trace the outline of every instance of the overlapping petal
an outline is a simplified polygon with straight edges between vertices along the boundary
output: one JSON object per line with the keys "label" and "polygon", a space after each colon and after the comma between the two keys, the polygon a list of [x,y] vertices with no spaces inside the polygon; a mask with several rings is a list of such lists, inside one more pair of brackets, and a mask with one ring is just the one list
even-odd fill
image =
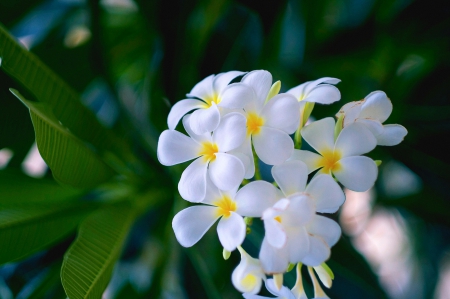
{"label": "overlapping petal", "polygon": [[262,70],[258,70],[247,73],[240,82],[247,84],[253,88],[256,95],[256,101],[254,102],[255,106],[254,108],[258,109],[259,112],[263,106],[268,93],[271,87],[272,83],[272,75],[268,71]]}
{"label": "overlapping petal", "polygon": [[175,233],[177,239],[180,244],[185,247],[190,247],[197,243],[215,222],[220,216],[216,213],[217,208],[209,206],[200,205],[187,208],[183,210],[176,214],[172,222],[172,226]]}
{"label": "overlapping petal", "polygon": [[213,93],[214,92],[213,87],[214,75],[210,75],[195,85],[191,91],[186,95],[189,97],[196,97],[200,99],[205,99],[210,97]]}
{"label": "overlapping petal", "polygon": [[299,106],[298,102],[295,97],[289,94],[278,94],[268,101],[264,107],[261,113],[262,116],[266,121],[264,125],[270,127],[276,128],[282,130],[287,133],[290,134],[294,133],[299,124],[300,117]]}
{"label": "overlapping petal", "polygon": [[213,82],[213,89],[219,94],[221,94],[230,82],[237,77],[242,75],[246,73],[239,71],[228,71],[230,72],[221,73],[215,76]]}
{"label": "overlapping petal", "polygon": [[335,122],[333,118],[329,117],[314,122],[308,125],[302,129],[302,136],[308,143],[313,148],[320,153],[327,150],[332,150],[334,147],[334,130]]}
{"label": "overlapping petal", "polygon": [[169,130],[165,130],[159,137],[157,152],[158,159],[160,163],[166,166],[170,166],[188,161],[193,159],[199,156],[200,152],[199,144],[187,136],[177,131]]}
{"label": "overlapping petal", "polygon": [[313,88],[307,95],[303,100],[307,102],[311,102],[323,104],[330,104],[340,100],[341,96],[339,89],[332,85],[326,84],[322,84]]}
{"label": "overlapping petal", "polygon": [[183,126],[190,137],[196,142],[202,144],[200,143],[207,142],[212,142],[212,138],[210,133],[198,134],[194,133],[191,128],[190,123],[190,118],[193,116],[190,114],[187,115],[182,118]]}
{"label": "overlapping petal", "polygon": [[204,102],[194,99],[185,99],[176,103],[171,109],[168,116],[168,120],[167,122],[170,130],[174,130],[180,120],[185,114],[194,109],[202,108],[204,106]]}
{"label": "overlapping petal", "polygon": [[265,181],[255,181],[246,185],[240,189],[237,193],[235,198],[237,205],[237,212],[241,215],[251,217],[261,217],[263,212],[268,208],[274,205],[282,196],[278,189],[271,184]]}
{"label": "overlapping petal", "polygon": [[367,191],[369,189],[373,186],[376,180],[378,173],[378,169],[374,161],[368,157],[362,156],[353,156],[344,158],[339,161],[341,165],[340,169],[333,172],[336,178],[347,188],[354,191],[361,192]]}
{"label": "overlapping petal", "polygon": [[310,247],[308,234],[305,227],[298,227],[289,231],[289,263],[296,263],[301,262],[306,255],[309,251],[309,247]]}
{"label": "overlapping petal", "polygon": [[317,266],[319,265],[328,259],[330,255],[330,248],[322,238],[313,236],[309,236],[310,244],[310,249],[306,256],[303,258],[302,263],[303,263],[309,266]]}
{"label": "overlapping petal", "polygon": [[270,245],[266,237],[265,236],[262,243],[259,255],[260,260],[265,273],[284,273],[288,267],[289,263],[289,253],[286,247],[278,249]]}
{"label": "overlapping petal", "polygon": [[215,130],[219,124],[220,120],[220,113],[218,108],[216,104],[212,102],[210,107],[205,109],[199,109],[193,112],[190,118],[190,126],[193,132],[198,135],[204,134]]}
{"label": "overlapping petal", "polygon": [[374,149],[377,143],[376,139],[370,131],[362,124],[356,122],[351,124],[343,129],[336,140],[335,149],[339,151],[343,157],[355,156],[364,154]]}
{"label": "overlapping petal", "polygon": [[272,175],[280,188],[283,192],[286,197],[297,192],[301,192],[305,190],[306,183],[308,176],[308,169],[305,163],[300,161],[290,160],[292,161],[287,161],[279,165],[274,166],[272,169]]}
{"label": "overlapping petal", "polygon": [[308,233],[322,238],[327,244],[330,247],[336,244],[339,239],[341,235],[341,229],[339,225],[334,221],[330,219],[320,215],[316,215],[311,223],[308,227]]}
{"label": "overlapping petal", "polygon": [[182,198],[188,201],[194,202],[198,202],[202,201],[205,197],[206,193],[206,183],[207,167],[208,165],[202,158],[198,158],[187,167],[183,172],[178,185],[178,189],[180,194]]}
{"label": "overlapping petal", "polygon": [[279,222],[274,219],[265,219],[264,222],[265,233],[265,237],[270,245],[278,249],[279,249],[285,246],[287,240],[287,236],[285,231],[284,231],[283,227]]}
{"label": "overlapping petal", "polygon": [[242,216],[236,213],[232,212],[229,217],[222,217],[219,221],[217,228],[218,236],[220,241],[222,245],[226,250],[231,251],[235,250],[237,246],[241,245],[245,237],[246,233],[246,226]]}
{"label": "overlapping petal", "polygon": [[212,181],[219,189],[227,191],[239,186],[243,179],[245,174],[244,166],[240,159],[235,156],[225,153],[216,153],[216,159],[209,164],[209,175]]}
{"label": "overlapping petal", "polygon": [[360,113],[359,118],[369,118],[377,120],[382,123],[387,120],[392,112],[393,107],[391,102],[387,96],[383,91],[374,91],[369,94],[366,98],[361,108],[361,112]]}
{"label": "overlapping petal", "polygon": [[305,193],[309,194],[315,201],[316,211],[322,213],[332,213],[336,212],[339,208],[345,201],[345,195],[340,187],[330,175],[324,174],[319,174],[313,178],[306,188]]}
{"label": "overlapping petal", "polygon": [[297,160],[301,161],[306,164],[306,165],[308,169],[308,173],[310,173],[319,168],[319,162],[321,161],[322,157],[322,156],[312,152],[304,150],[300,150],[294,149],[294,151],[290,159],[291,160]]}
{"label": "overlapping petal", "polygon": [[287,160],[291,156],[294,149],[294,145],[293,141],[290,136],[286,133],[278,129],[262,126],[260,133],[252,136],[253,143],[256,153],[261,160],[265,163],[271,165],[275,165],[280,164]]}
{"label": "overlapping petal", "polygon": [[227,152],[236,148],[240,146],[244,141],[246,137],[246,119],[243,115],[238,113],[233,112],[228,114],[223,117],[220,124],[213,134],[213,142],[217,144],[220,152]]}
{"label": "overlapping petal", "polygon": [[219,104],[220,107],[224,107],[230,109],[238,109],[242,108],[252,101],[256,101],[256,95],[252,87],[242,83],[234,83],[226,87],[223,92],[220,97],[221,97],[221,101]]}

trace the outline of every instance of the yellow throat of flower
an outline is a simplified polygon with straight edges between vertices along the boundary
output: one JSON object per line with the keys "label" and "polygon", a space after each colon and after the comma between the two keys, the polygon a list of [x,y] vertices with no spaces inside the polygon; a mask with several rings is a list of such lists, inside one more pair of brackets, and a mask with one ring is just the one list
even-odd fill
{"label": "yellow throat of flower", "polygon": [[339,162],[340,158],[341,160],[342,155],[339,151],[327,150],[323,150],[325,151],[321,151],[322,157],[319,161],[317,166],[322,168],[321,172],[329,174],[332,172],[340,170],[341,166]]}
{"label": "yellow throat of flower", "polygon": [[207,108],[211,107],[213,102],[217,105],[218,104],[222,101],[217,93],[214,93],[208,96],[209,97],[204,98],[205,104],[205,108]]}
{"label": "yellow throat of flower", "polygon": [[260,132],[261,128],[264,124],[264,119],[260,116],[257,114],[253,112],[251,112],[247,114],[247,135],[257,134]]}
{"label": "yellow throat of flower", "polygon": [[211,162],[215,160],[216,159],[216,155],[214,154],[218,153],[218,147],[216,143],[207,142],[203,142],[202,145],[199,155],[202,156],[205,162]]}
{"label": "yellow throat of flower", "polygon": [[225,195],[221,198],[221,199],[213,203],[218,207],[218,212],[219,216],[228,217],[231,215],[231,212],[235,212],[237,210],[237,206],[235,201],[230,198],[229,196]]}

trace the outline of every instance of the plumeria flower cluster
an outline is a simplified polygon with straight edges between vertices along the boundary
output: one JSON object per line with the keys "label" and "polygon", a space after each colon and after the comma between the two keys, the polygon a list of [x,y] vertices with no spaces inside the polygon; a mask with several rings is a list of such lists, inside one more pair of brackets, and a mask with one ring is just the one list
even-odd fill
{"label": "plumeria flower cluster", "polygon": [[[333,274],[325,262],[330,258],[332,246],[338,242],[342,232],[339,225],[325,214],[335,213],[346,200],[342,187],[361,192],[369,190],[377,179],[379,162],[364,155],[379,145],[396,145],[407,135],[406,129],[399,125],[382,125],[392,112],[392,105],[384,92],[376,91],[369,94],[364,100],[345,104],[336,115],[336,120],[330,117],[307,123],[315,104],[330,104],[340,100],[341,94],[335,85],[341,80],[327,77],[304,83],[281,94],[281,81],[272,82],[272,76],[268,71],[259,70],[246,73],[234,71],[209,76],[195,85],[187,97],[173,106],[168,117],[168,129],[160,135],[157,153],[159,161],[164,165],[169,166],[193,160],[182,173],[177,187],[182,198],[196,204],[176,213],[172,223],[176,238],[183,247],[194,246],[217,221],[217,236],[224,249],[225,260],[236,249],[240,252],[241,261],[232,274],[232,283],[247,299],[266,298],[258,295],[263,285],[277,298],[308,298],[303,288],[302,265],[306,266],[314,288],[314,298],[328,298],[321,287],[316,275],[325,287],[331,287]],[[261,220],[264,232],[258,258],[250,256],[242,246],[254,218]],[[283,274],[290,271],[296,266],[297,281],[291,290],[283,284]],[[262,180],[258,165],[260,161],[271,166],[272,181]],[[303,138],[314,151],[301,149]],[[177,131],[177,127],[183,128],[185,133]]]}

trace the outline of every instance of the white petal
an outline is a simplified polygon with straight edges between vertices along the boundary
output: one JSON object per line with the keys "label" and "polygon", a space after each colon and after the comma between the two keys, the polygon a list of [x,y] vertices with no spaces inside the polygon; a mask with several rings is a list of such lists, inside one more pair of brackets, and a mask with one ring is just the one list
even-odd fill
{"label": "white petal", "polygon": [[341,96],[340,91],[335,86],[327,84],[321,84],[323,85],[319,85],[312,89],[304,99],[304,101],[308,102],[312,102],[324,104],[330,104],[340,100]]}
{"label": "white petal", "polygon": [[185,99],[176,103],[171,109],[168,116],[168,126],[170,130],[174,130],[182,117],[191,110],[204,107],[204,103],[201,101],[193,99]]}
{"label": "white petal", "polygon": [[198,159],[192,162],[183,172],[178,185],[178,189],[180,194],[182,198],[188,201],[195,202],[199,202],[205,199],[206,191],[206,182],[207,168],[208,164],[204,162],[202,158],[198,158]]}
{"label": "white petal", "polygon": [[335,221],[323,216],[316,215],[311,223],[308,227],[307,230],[309,234],[322,238],[328,245],[330,247],[337,243],[341,235],[341,229],[339,225]]}
{"label": "white petal", "polygon": [[279,190],[269,183],[265,181],[255,181],[246,185],[239,190],[236,195],[235,199],[237,206],[237,213],[243,216],[254,217],[261,217],[264,210],[274,205],[281,197]]}
{"label": "white petal", "polygon": [[283,226],[277,221],[273,219],[265,219],[264,222],[265,233],[265,237],[271,246],[275,247],[275,248],[279,249],[285,246],[287,240],[287,236],[285,231],[283,230]]}
{"label": "white petal", "polygon": [[333,118],[329,117],[312,123],[303,128],[301,132],[302,136],[308,143],[313,148],[320,153],[328,150],[332,150],[334,146],[334,132],[335,122]]}
{"label": "white petal", "polygon": [[369,119],[365,119],[359,118],[358,117],[357,122],[365,125],[367,129],[369,129],[372,133],[375,137],[383,132],[383,125],[377,120]]}
{"label": "white petal", "polygon": [[225,89],[220,97],[221,101],[218,105],[229,109],[241,109],[245,107],[249,102],[256,100],[256,95],[253,89],[249,86],[245,84],[241,83],[233,83]]}
{"label": "white petal", "polygon": [[261,115],[265,120],[264,126],[276,128],[284,131],[289,134],[293,134],[298,127],[300,119],[300,113],[299,104],[295,97],[289,94],[279,94],[274,97],[268,102],[267,102],[262,111]]}
{"label": "white petal", "polygon": [[197,134],[192,131],[190,124],[190,120],[192,116],[193,115],[189,114],[185,116],[184,116],[182,120],[184,129],[185,129],[189,136],[198,143],[208,142],[212,142],[212,140],[211,133]]}
{"label": "white petal", "polygon": [[238,148],[244,141],[246,137],[246,118],[241,114],[232,112],[228,114],[222,118],[220,124],[213,134],[213,140],[218,146],[220,152],[226,152]]}
{"label": "white petal", "polygon": [[205,197],[202,203],[211,205],[215,205],[215,202],[222,199],[223,195],[221,191],[217,188],[208,175],[206,175],[206,190]]}
{"label": "white petal", "polygon": [[202,99],[210,98],[214,93],[213,86],[214,75],[210,75],[195,85],[191,91],[187,96],[192,97],[196,97]]}
{"label": "white petal", "polygon": [[254,89],[256,95],[257,103],[257,107],[262,107],[264,103],[272,84],[272,75],[268,71],[262,70],[257,70],[249,73],[244,76],[241,82],[246,84],[250,86]]}
{"label": "white petal", "polygon": [[376,139],[372,133],[362,124],[358,122],[356,122],[344,128],[339,135],[336,141],[335,147],[335,151],[339,151],[342,157],[356,156],[361,155],[368,152],[372,150],[376,147]]}
{"label": "white petal", "polygon": [[268,279],[266,282],[266,287],[269,292],[281,299],[295,299],[295,297],[292,293],[290,289],[284,286],[282,286],[280,290],[278,290],[273,279]]}
{"label": "white petal", "polygon": [[387,120],[392,111],[393,107],[391,102],[383,91],[375,91],[366,96],[364,103],[361,108],[360,118],[370,118],[378,120],[382,123]]}
{"label": "white petal", "polygon": [[306,188],[305,193],[309,194],[315,201],[316,207],[316,211],[322,213],[332,213],[336,212],[339,208],[345,201],[345,196],[341,188],[330,175],[324,174],[319,174],[313,178]]}
{"label": "white petal", "polygon": [[271,274],[272,273],[284,273],[287,269],[289,264],[288,257],[288,252],[286,247],[284,248],[278,249],[270,245],[265,236],[262,243],[260,252],[259,257],[260,260],[265,273]]}
{"label": "white petal", "polygon": [[224,153],[216,153],[216,159],[209,164],[209,175],[213,183],[221,190],[227,191],[235,188],[240,185],[244,177],[245,173],[244,166],[240,159],[232,155]]}
{"label": "white petal", "polygon": [[244,240],[246,233],[246,225],[242,217],[236,213],[232,212],[229,217],[222,217],[219,221],[217,228],[218,236],[220,241],[222,245],[226,250],[231,251],[235,250],[237,246],[241,245]]}
{"label": "white petal", "polygon": [[193,132],[198,135],[204,134],[208,132],[211,132],[215,130],[219,124],[220,120],[220,113],[216,104],[213,102],[209,108],[203,109],[199,109],[193,112],[190,118],[190,126]]}
{"label": "white petal", "polygon": [[241,75],[245,74],[244,72],[238,71],[230,71],[228,72],[217,74],[213,81],[213,88],[216,93],[221,94],[223,91],[232,80]]}
{"label": "white petal", "polygon": [[402,126],[397,124],[391,124],[387,125],[384,125],[384,129],[382,134],[376,136],[377,142],[378,145],[387,146],[393,146],[399,144],[404,138],[407,134],[408,133],[406,129]]}
{"label": "white petal", "polygon": [[305,94],[308,94],[317,86],[322,83],[332,84],[336,84],[340,82],[341,80],[336,78],[328,77],[325,77],[312,81],[308,84],[305,87]]}
{"label": "white petal", "polygon": [[185,209],[176,214],[172,222],[172,226],[175,233],[177,239],[180,244],[185,247],[190,247],[197,243],[202,237],[209,229],[219,217],[217,212],[217,208],[213,207],[200,205],[201,206],[193,206]]}
{"label": "white petal", "polygon": [[291,160],[283,163],[279,165],[274,166],[271,171],[272,175],[280,188],[283,192],[286,197],[292,194],[297,192],[301,192],[305,190],[306,183],[308,176],[308,169],[305,163],[299,161]]}
{"label": "white petal", "polygon": [[309,223],[313,218],[316,212],[314,200],[309,196],[300,192],[289,197],[289,208],[283,213],[281,217],[283,225],[289,227],[298,227],[303,226]]}
{"label": "white petal", "polygon": [[329,258],[330,254],[330,249],[329,247],[323,239],[318,237],[311,236],[309,237],[310,245],[310,250],[308,254],[303,258],[302,263],[303,263],[309,266],[317,266],[321,264]]}
{"label": "white petal", "polygon": [[260,160],[267,164],[271,165],[275,165],[280,164],[287,160],[291,156],[294,149],[294,145],[293,141],[290,136],[286,133],[278,129],[262,126],[260,131],[258,134],[252,135],[253,143],[256,153]]}
{"label": "white petal", "polygon": [[191,160],[199,156],[200,150],[199,144],[187,136],[177,131],[169,130],[165,130],[159,137],[157,152],[158,159],[160,163],[166,166],[170,166]]}
{"label": "white petal", "polygon": [[239,147],[227,153],[237,156],[242,162],[245,168],[245,174],[244,178],[249,179],[253,177],[255,172],[254,158],[253,155],[251,144],[251,136],[247,136],[242,145]]}
{"label": "white petal", "polygon": [[356,121],[356,120],[359,116],[361,111],[361,108],[364,102],[364,100],[360,100],[362,101],[357,101],[351,102],[345,105],[341,108],[341,112],[344,108],[345,113],[344,122],[344,127],[345,127]]}
{"label": "white petal", "polygon": [[310,247],[308,234],[307,233],[305,227],[299,227],[289,231],[289,238],[288,242],[289,252],[289,263],[296,263],[301,262],[308,252]]}
{"label": "white petal", "polygon": [[319,162],[321,161],[322,157],[322,156],[312,152],[304,150],[300,150],[294,149],[294,151],[290,159],[288,160],[297,160],[301,161],[306,164],[306,165],[308,169],[308,173],[310,173],[319,168]]}
{"label": "white petal", "polygon": [[361,192],[367,191],[369,189],[373,186],[377,178],[378,173],[378,169],[374,161],[368,157],[362,156],[354,156],[352,157],[347,157],[340,160],[339,162],[341,166],[338,171],[333,171],[333,173],[338,180],[347,188],[354,191]]}

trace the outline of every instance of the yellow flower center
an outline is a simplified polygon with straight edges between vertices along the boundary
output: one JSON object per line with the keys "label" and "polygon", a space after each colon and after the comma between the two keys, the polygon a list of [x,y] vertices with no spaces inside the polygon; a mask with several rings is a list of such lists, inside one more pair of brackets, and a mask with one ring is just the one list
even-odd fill
{"label": "yellow flower center", "polygon": [[248,135],[257,134],[260,132],[261,126],[265,125],[264,124],[264,119],[257,114],[253,112],[251,112],[247,114],[247,133]]}
{"label": "yellow flower center", "polygon": [[281,217],[279,216],[278,216],[274,218],[277,222],[281,223],[282,221]]}
{"label": "yellow flower center", "polygon": [[233,212],[237,210],[237,206],[235,201],[233,200],[228,196],[224,195],[221,199],[213,203],[214,205],[218,207],[218,212],[217,212],[219,216],[228,217],[232,214],[230,213]]}
{"label": "yellow flower center", "polygon": [[323,150],[325,151],[321,151],[322,157],[319,161],[317,166],[319,167],[323,167],[321,171],[322,173],[326,173],[329,174],[332,172],[337,171],[341,168],[341,164],[339,162],[340,158],[341,160],[342,155],[339,151],[327,150]]}
{"label": "yellow flower center", "polygon": [[215,93],[214,93],[203,99],[205,102],[205,108],[207,108],[211,107],[213,102],[216,104],[219,104],[221,101],[220,97]]}
{"label": "yellow flower center", "polygon": [[202,156],[205,162],[211,162],[215,160],[216,159],[216,155],[214,154],[218,153],[218,147],[216,143],[207,142],[203,142],[202,145],[199,155]]}
{"label": "yellow flower center", "polygon": [[249,272],[241,281],[241,283],[244,288],[249,290],[253,289],[257,282],[257,277],[254,275],[250,273]]}

